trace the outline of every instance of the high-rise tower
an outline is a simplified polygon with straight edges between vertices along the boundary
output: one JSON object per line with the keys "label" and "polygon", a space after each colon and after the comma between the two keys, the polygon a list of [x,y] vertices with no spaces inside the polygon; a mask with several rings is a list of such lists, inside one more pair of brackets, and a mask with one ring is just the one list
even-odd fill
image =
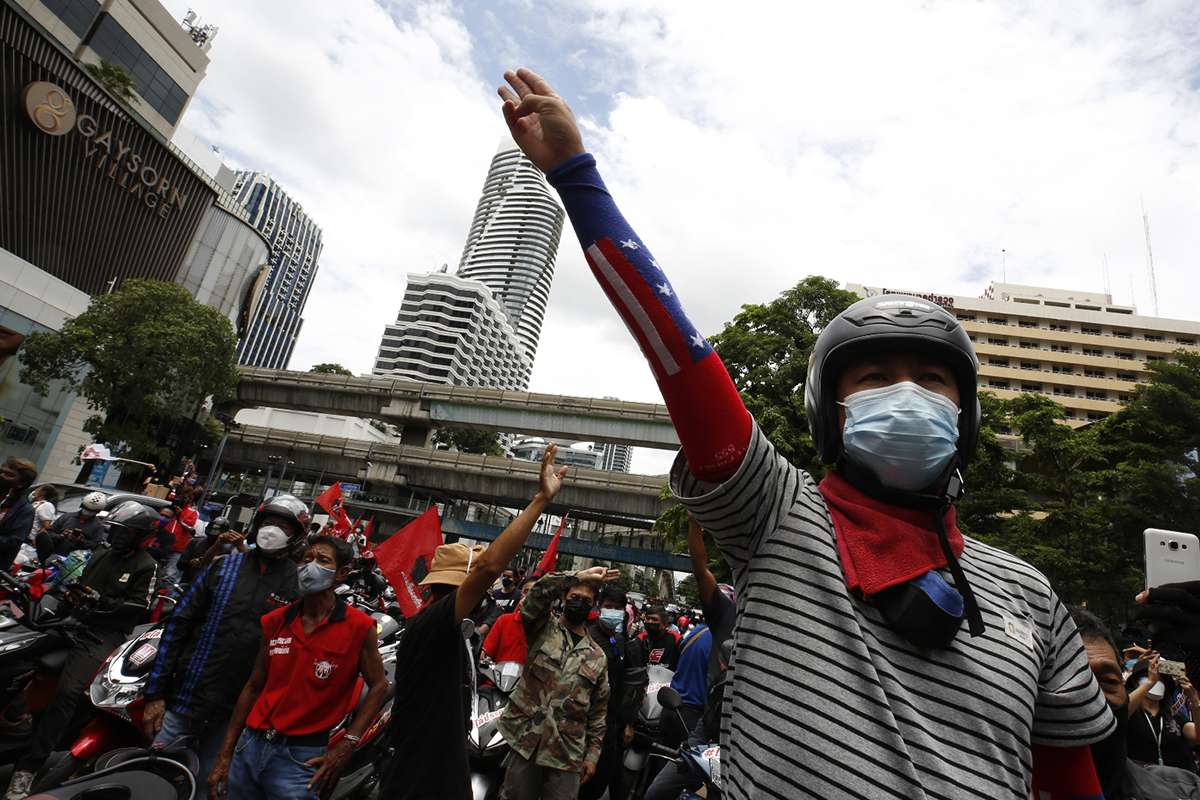
{"label": "high-rise tower", "polygon": [[476,280],[487,286],[506,311],[520,343],[525,349],[530,360],[534,360],[549,296],[564,214],[541,173],[507,136],[501,143],[492,161],[464,248],[457,273],[460,278]]}
{"label": "high-rise tower", "polygon": [[322,248],[322,231],[269,175],[260,172],[239,171],[235,178],[232,194],[249,212],[251,222],[269,242],[269,276],[246,334],[238,344],[238,360],[241,364],[278,369],[286,369],[302,324],[302,315],[310,288],[315,277]]}

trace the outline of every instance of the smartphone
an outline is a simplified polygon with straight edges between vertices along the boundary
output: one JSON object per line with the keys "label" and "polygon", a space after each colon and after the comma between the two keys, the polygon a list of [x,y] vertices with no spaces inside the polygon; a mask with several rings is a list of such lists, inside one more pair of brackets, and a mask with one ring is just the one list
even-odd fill
{"label": "smartphone", "polygon": [[1186,667],[1185,662],[1169,660],[1160,658],[1158,665],[1159,674],[1171,676],[1177,678],[1186,676]]}
{"label": "smartphone", "polygon": [[1200,580],[1200,539],[1194,534],[1149,528],[1144,531],[1146,584],[1147,588],[1160,586],[1171,583]]}

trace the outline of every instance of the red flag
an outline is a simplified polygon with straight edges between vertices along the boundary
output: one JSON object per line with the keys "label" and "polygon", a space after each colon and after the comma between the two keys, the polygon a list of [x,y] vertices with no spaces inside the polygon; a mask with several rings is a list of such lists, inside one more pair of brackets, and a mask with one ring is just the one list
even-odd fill
{"label": "red flag", "polygon": [[432,504],[426,512],[393,535],[375,549],[376,560],[379,568],[396,592],[397,600],[405,617],[410,618],[417,614],[423,604],[422,590],[418,584],[428,573],[436,549],[443,541],[437,507]]}
{"label": "red flag", "polygon": [[556,565],[556,559],[559,539],[565,527],[567,516],[565,515],[560,519],[560,524],[545,552],[534,571],[533,576],[539,577],[549,572],[553,571]]}
{"label": "red flag", "polygon": [[315,503],[329,513],[333,534],[346,538],[352,530],[351,524],[344,508],[344,500],[340,483],[337,482],[315,499]]}

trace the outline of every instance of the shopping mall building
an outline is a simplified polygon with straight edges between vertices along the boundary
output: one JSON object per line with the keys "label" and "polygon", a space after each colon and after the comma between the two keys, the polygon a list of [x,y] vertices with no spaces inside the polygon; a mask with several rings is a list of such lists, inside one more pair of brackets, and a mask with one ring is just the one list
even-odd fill
{"label": "shopping mall building", "polygon": [[[79,468],[70,463],[86,440],[80,426],[89,412],[69,386],[58,386],[43,398],[19,381],[20,345],[30,332],[56,329],[87,307],[90,296],[117,288],[127,279],[142,278],[181,283],[200,301],[220,309],[239,327],[247,320],[265,276],[267,243],[248,221],[245,212],[221,186],[168,141],[207,66],[208,35],[175,21],[157,0],[0,0],[0,88],[4,97],[0,112],[0,456],[15,455],[35,460],[46,480],[70,480]],[[102,61],[120,66],[133,78],[135,95],[131,103],[120,100],[92,78],[83,65]]]}

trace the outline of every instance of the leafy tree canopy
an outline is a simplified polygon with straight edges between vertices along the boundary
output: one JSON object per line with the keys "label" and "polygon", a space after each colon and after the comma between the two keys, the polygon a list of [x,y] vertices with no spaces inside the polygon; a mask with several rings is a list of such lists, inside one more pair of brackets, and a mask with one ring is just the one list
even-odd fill
{"label": "leafy tree canopy", "polygon": [[130,105],[135,105],[139,101],[136,92],[136,84],[131,74],[119,65],[104,61],[97,63],[88,63],[83,66],[93,78],[110,92],[121,100]]}
{"label": "leafy tree canopy", "polygon": [[433,445],[441,445],[467,453],[501,456],[505,453],[499,442],[499,437],[497,433],[463,428],[445,427],[436,430],[433,437]]}
{"label": "leafy tree canopy", "polygon": [[209,427],[195,421],[206,398],[211,396],[218,402],[231,396],[238,378],[235,356],[236,339],[230,322],[218,311],[195,301],[181,285],[144,280],[128,280],[115,293],[95,296],[86,311],[63,325],[61,331],[32,333],[22,351],[22,380],[44,395],[52,381],[67,381],[97,413],[87,420],[83,429],[124,457],[161,463],[172,458],[172,450],[194,446],[208,439]]}
{"label": "leafy tree canopy", "polygon": [[339,363],[326,362],[313,365],[308,372],[312,373],[325,374],[332,374],[348,376],[353,376],[353,372],[348,369]]}

